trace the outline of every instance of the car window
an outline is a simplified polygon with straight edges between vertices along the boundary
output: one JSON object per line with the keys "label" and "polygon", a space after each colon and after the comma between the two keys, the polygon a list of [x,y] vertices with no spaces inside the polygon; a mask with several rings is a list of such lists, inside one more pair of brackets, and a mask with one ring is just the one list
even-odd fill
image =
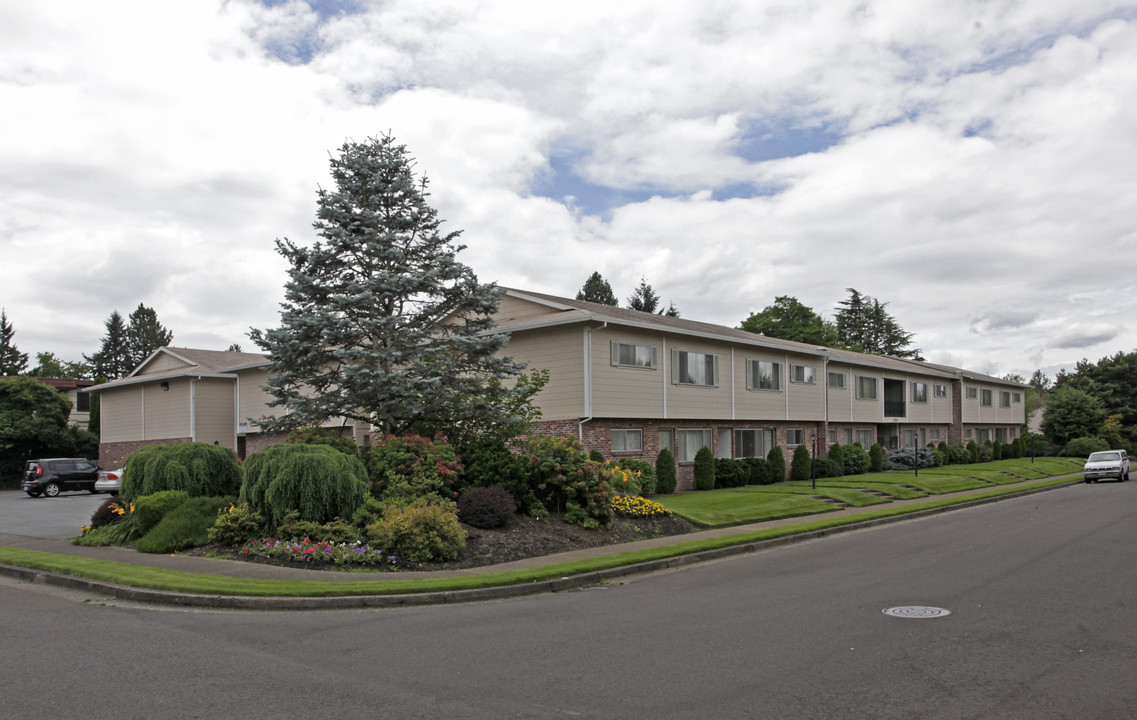
{"label": "car window", "polygon": [[1090,462],[1097,462],[1116,461],[1120,460],[1120,453],[1116,452],[1096,452],[1091,454],[1088,460]]}
{"label": "car window", "polygon": [[64,473],[75,472],[76,468],[76,464],[74,462],[62,461],[61,462],[55,463],[53,469],[57,472]]}
{"label": "car window", "polygon": [[81,462],[77,464],[77,470],[81,472],[91,472],[95,470],[97,466],[90,462]]}

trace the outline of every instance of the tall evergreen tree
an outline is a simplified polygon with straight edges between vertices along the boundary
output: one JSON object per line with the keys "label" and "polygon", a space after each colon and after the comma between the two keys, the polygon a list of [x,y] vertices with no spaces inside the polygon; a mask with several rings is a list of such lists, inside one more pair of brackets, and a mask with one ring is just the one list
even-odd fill
{"label": "tall evergreen tree", "polygon": [[111,380],[123,378],[135,367],[130,364],[130,355],[128,346],[126,322],[116,309],[105,322],[105,326],[107,333],[102,339],[100,349],[91,356],[84,355],[84,359],[91,367],[93,377]]}
{"label": "tall evergreen tree", "polygon": [[129,315],[129,323],[126,330],[126,341],[130,370],[136,367],[152,353],[160,347],[168,346],[173,338],[172,332],[166,329],[158,320],[155,310],[141,304]]}
{"label": "tall evergreen tree", "polygon": [[582,288],[576,295],[576,300],[581,300],[614,306],[618,306],[618,302],[610,285],[597,270],[587,279]]}
{"label": "tall evergreen tree", "polygon": [[673,302],[669,301],[668,307],[664,310],[660,310],[659,314],[664,316],[678,318],[680,317],[680,313],[675,306]]}
{"label": "tall evergreen tree", "polygon": [[632,295],[628,299],[628,307],[631,309],[645,312],[654,313],[659,305],[660,298],[645,278],[641,277],[641,282]]}
{"label": "tall evergreen tree", "polygon": [[797,298],[789,296],[778,296],[772,305],[768,306],[758,313],[753,313],[739,325],[741,329],[771,337],[829,347],[837,346],[839,341],[836,328],[833,323],[826,321],[814,311],[800,302]]}
{"label": "tall evergreen tree", "polygon": [[305,248],[284,239],[276,242],[278,252],[291,264],[279,328],[250,331],[250,338],[271,357],[267,389],[284,415],[257,420],[268,429],[294,428],[341,416],[369,422],[390,434],[420,425],[469,427],[507,421],[514,392],[500,381],[517,375],[524,367],[499,354],[508,338],[492,332],[501,291],[493,284],[480,284],[472,270],[455,257],[465,247],[454,243],[460,233],[440,234],[437,212],[427,204],[426,179],[416,180],[408,151],[387,134],[361,143],[347,142],[330,162],[335,189],[318,189],[316,232],[322,239]]}
{"label": "tall evergreen tree", "polygon": [[842,346],[861,352],[907,358],[921,359],[919,348],[911,348],[913,333],[904,331],[886,310],[887,304],[867,295],[863,295],[853,288],[848,288],[849,298],[840,302],[836,314],[836,324],[838,340]]}
{"label": "tall evergreen tree", "polygon": [[26,353],[19,352],[13,341],[15,332],[13,326],[6,316],[6,309],[0,309],[0,376],[18,376],[26,370],[28,357]]}

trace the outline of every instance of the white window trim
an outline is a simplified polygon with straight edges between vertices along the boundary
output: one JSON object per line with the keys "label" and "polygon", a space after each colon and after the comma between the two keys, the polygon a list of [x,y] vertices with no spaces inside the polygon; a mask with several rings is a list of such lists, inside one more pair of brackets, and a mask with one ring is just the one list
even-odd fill
{"label": "white window trim", "polygon": [[[787,447],[795,447],[799,445],[805,444],[805,439],[804,428],[786,428],[786,443]],[[790,440],[790,432],[800,434],[800,442],[794,442]]]}
{"label": "white window trim", "polygon": [[[922,403],[926,404],[928,401],[928,385],[926,382],[914,381],[911,384],[911,393],[912,397],[911,400],[914,403]],[[923,390],[922,395],[922,399],[919,398],[918,393],[918,389],[922,387]]]}
{"label": "white window trim", "polygon": [[[716,354],[697,351],[681,350],[673,347],[672,352],[672,384],[687,387],[719,387],[720,374],[719,363],[719,356]],[[686,354],[688,357],[688,367],[690,367],[690,355],[698,355],[704,358],[708,357],[712,358],[712,371],[713,376],[710,383],[702,383],[682,382],[680,374],[681,367],[680,358],[681,354]]]}
{"label": "white window trim", "polygon": [[[856,399],[874,401],[879,400],[879,378],[872,376],[857,375],[855,382],[856,394]],[[873,396],[867,396],[862,394],[861,380],[871,380],[873,385]]]}
{"label": "white window trim", "polygon": [[[642,453],[643,449],[643,433],[642,429],[626,428],[612,428],[610,431],[610,451],[614,453]],[[621,434],[624,438],[624,448],[617,450],[615,440],[617,433]],[[638,448],[628,448],[627,438],[634,437],[638,438]]]}
{"label": "white window trim", "polygon": [[[626,343],[616,340],[612,340],[610,361],[612,366],[617,367],[648,370],[655,370],[659,368],[658,355],[658,347],[640,343]],[[621,353],[620,348],[624,347],[643,348],[647,349],[649,357],[649,365],[643,365],[620,362]]]}
{"label": "white window trim", "polygon": [[[834,371],[828,371],[827,387],[834,389],[847,390],[846,379],[846,373]],[[840,384],[833,384],[832,380],[835,377],[840,378]]]}
{"label": "white window trim", "polygon": [[[784,388],[783,381],[782,362],[757,359],[748,359],[746,362],[746,368],[747,390],[767,392],[782,392]],[[760,387],[759,383],[761,363],[769,364],[773,372],[772,376],[774,381],[775,386],[770,388]]]}
{"label": "white window trim", "polygon": [[[791,364],[790,382],[804,384],[816,384],[816,368],[812,366],[795,364]],[[802,371],[803,379],[797,380],[797,372],[800,368]]]}

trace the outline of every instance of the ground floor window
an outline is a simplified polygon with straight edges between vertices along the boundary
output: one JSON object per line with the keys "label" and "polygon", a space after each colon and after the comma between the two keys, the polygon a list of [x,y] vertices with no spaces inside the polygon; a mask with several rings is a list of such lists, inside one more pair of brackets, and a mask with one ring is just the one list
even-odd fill
{"label": "ground floor window", "polygon": [[774,430],[768,428],[764,429],[739,429],[735,431],[736,457],[751,457],[764,458],[775,443]]}
{"label": "ground floor window", "polygon": [[786,442],[787,446],[794,446],[804,444],[804,430],[800,428],[787,428],[786,433]]}
{"label": "ground floor window", "polygon": [[642,430],[638,429],[611,429],[610,434],[612,452],[641,452],[643,447],[642,440]]}
{"label": "ground floor window", "polygon": [[941,440],[940,429],[938,428],[931,428],[931,440],[934,442],[938,442]]}
{"label": "ground floor window", "polygon": [[843,432],[844,444],[849,445],[853,444],[853,430],[850,428],[845,428]]}
{"label": "ground floor window", "polygon": [[1006,443],[1008,436],[1006,428],[995,428],[995,440],[1001,443]]}
{"label": "ground floor window", "polygon": [[673,429],[667,428],[669,429],[660,429],[658,432],[659,450],[668,449],[674,456],[675,450],[675,446],[674,442],[675,438]]}
{"label": "ground floor window", "polygon": [[990,441],[990,430],[985,428],[977,429],[977,439],[980,444]]}
{"label": "ground floor window", "polygon": [[973,437],[973,430],[970,428],[966,428],[964,431],[964,440],[971,440]]}
{"label": "ground floor window", "polygon": [[677,460],[681,462],[693,461],[698,450],[704,447],[713,448],[713,435],[711,429],[678,429],[677,432],[678,447]]}
{"label": "ground floor window", "polygon": [[838,435],[836,428],[830,428],[828,431],[828,444],[832,445],[837,443],[837,439]]}
{"label": "ground floor window", "polygon": [[1018,428],[1014,427],[1013,427],[1009,429],[1009,437],[1013,438],[1017,438],[1018,434]]}
{"label": "ground floor window", "polygon": [[856,442],[860,443],[863,448],[867,449],[871,447],[874,442],[874,433],[872,429],[858,429],[855,431],[856,437]]}

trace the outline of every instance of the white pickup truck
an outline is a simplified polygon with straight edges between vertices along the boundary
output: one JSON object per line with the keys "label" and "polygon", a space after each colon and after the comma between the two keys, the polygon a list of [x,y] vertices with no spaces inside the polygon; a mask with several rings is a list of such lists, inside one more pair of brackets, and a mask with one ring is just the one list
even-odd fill
{"label": "white pickup truck", "polygon": [[1104,478],[1115,478],[1119,481],[1125,481],[1129,479],[1130,461],[1125,450],[1111,450],[1091,453],[1086,462],[1084,469],[1084,483],[1092,483]]}

